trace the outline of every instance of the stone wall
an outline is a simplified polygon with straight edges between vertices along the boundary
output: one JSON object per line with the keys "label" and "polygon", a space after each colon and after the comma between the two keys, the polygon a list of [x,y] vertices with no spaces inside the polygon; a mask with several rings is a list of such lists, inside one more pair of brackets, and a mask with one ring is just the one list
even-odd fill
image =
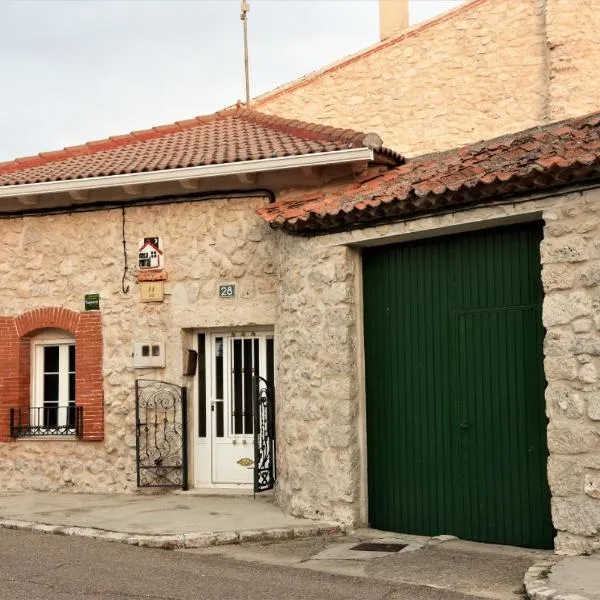
{"label": "stone wall", "polygon": [[552,497],[552,518],[557,531],[556,550],[563,553],[581,553],[600,548],[600,241],[600,190],[595,190],[526,202],[489,207],[306,239],[281,235],[279,256],[278,351],[279,501],[296,515],[329,517],[364,525],[366,504],[364,497],[366,451],[362,436],[363,392],[361,381],[362,342],[360,332],[361,299],[356,290],[361,268],[351,247],[396,242],[543,218],[545,223],[540,266],[544,290],[543,321],[547,331],[544,345],[549,449],[548,476]]}
{"label": "stone wall", "polygon": [[551,71],[550,76],[550,109],[549,120],[554,121],[599,110],[600,81],[597,75],[597,66],[600,61],[600,4],[597,0],[547,0],[547,32]]}
{"label": "stone wall", "polygon": [[448,13],[323,69],[262,96],[255,101],[254,107],[261,111],[325,124],[377,132],[388,146],[409,156],[447,149],[599,109],[600,80],[594,74],[600,57],[600,13],[598,0],[473,0]]}
{"label": "stone wall", "polygon": [[378,133],[386,145],[409,156],[441,150],[527,128],[541,122],[545,116],[547,79],[542,67],[546,59],[542,0],[487,0],[467,4],[449,14],[358,54],[357,58],[323,70],[321,75],[291,84],[256,101],[254,107],[259,110],[288,117]]}
{"label": "stone wall", "polygon": [[578,553],[600,548],[600,240],[600,192],[593,190],[582,195],[572,194],[564,197],[564,202],[544,212],[545,226],[541,254],[544,291],[543,323],[547,330],[544,347],[545,359],[547,413],[549,418],[548,436],[549,450],[549,481],[552,494],[552,514],[557,533],[556,548],[561,552]]}
{"label": "stone wall", "polygon": [[280,234],[279,246],[278,295],[276,351],[277,371],[278,501],[294,515],[335,519],[347,523],[358,523],[361,507],[360,488],[361,474],[358,411],[360,390],[356,357],[356,299],[353,252],[344,246],[328,247],[317,240],[307,240]]}
{"label": "stone wall", "polygon": [[[361,525],[365,518],[365,455],[363,412],[360,263],[355,245],[393,242],[543,217],[545,224],[541,269],[545,295],[543,317],[547,333],[544,346],[546,371],[550,485],[557,551],[572,553],[600,549],[600,230],[600,191],[594,190],[538,200],[477,209],[308,239],[273,232],[253,213],[266,199],[219,200],[146,207],[130,207],[124,212],[129,264],[135,263],[138,238],[156,234],[164,238],[168,278],[164,303],[141,303],[133,274],[128,275],[129,293],[121,290],[123,267],[120,210],[0,221],[6,257],[0,264],[4,316],[16,316],[35,307],[58,306],[81,311],[84,293],[100,292],[104,347],[105,438],[103,442],[25,441],[0,443],[0,485],[3,490],[64,490],[102,492],[135,490],[134,379],[140,376],[190,384],[182,374],[182,352],[188,342],[187,332],[193,328],[255,324],[276,325],[278,472],[277,498],[282,506],[297,515],[335,519]],[[133,340],[166,341],[168,367],[163,370],[133,370],[131,356]],[[218,281],[237,281],[240,298],[224,303],[215,298]]]}
{"label": "stone wall", "polygon": [[[135,490],[135,439],[134,380],[141,377],[191,385],[191,380],[182,376],[184,348],[189,347],[185,332],[189,329],[254,324],[273,325],[275,320],[275,293],[274,234],[254,212],[268,200],[246,198],[163,205],[129,207],[125,211],[125,231],[129,266],[136,265],[138,239],[157,235],[163,237],[168,275],[163,303],[141,303],[133,268],[125,279],[129,292],[122,292],[123,256],[121,210],[116,210],[0,220],[4,256],[0,264],[2,295],[1,316],[15,317],[31,309],[52,306],[82,311],[85,293],[99,293],[102,320],[105,421],[104,442],[34,440],[0,443],[0,489],[5,490],[71,490],[79,492],[114,492]],[[132,341],[157,341],[166,343],[167,369],[132,369]],[[238,299],[222,301],[217,298],[218,282],[237,282]]]}

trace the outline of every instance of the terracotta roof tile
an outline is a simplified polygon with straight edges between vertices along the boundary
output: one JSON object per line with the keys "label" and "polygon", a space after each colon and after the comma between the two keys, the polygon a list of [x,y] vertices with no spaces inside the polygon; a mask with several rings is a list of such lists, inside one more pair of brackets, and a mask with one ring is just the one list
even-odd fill
{"label": "terracotta roof tile", "polygon": [[[252,110],[238,107],[209,115],[99,140],[53,152],[43,152],[36,156],[24,157],[0,164],[0,186],[16,185],[143,172],[301,155],[363,147],[379,136],[268,115]],[[402,162],[402,156],[388,149],[376,147],[375,151],[394,164]]]}
{"label": "terracotta roof tile", "polygon": [[450,205],[475,204],[509,195],[556,187],[574,182],[600,179],[600,112],[536,128],[499,138],[466,146],[442,153],[411,158],[404,164],[357,187],[355,183],[327,192],[307,202],[293,203],[293,211],[288,213],[292,203],[284,201],[260,209],[259,214],[275,227],[281,227],[298,233],[334,229],[393,219],[438,209]]}

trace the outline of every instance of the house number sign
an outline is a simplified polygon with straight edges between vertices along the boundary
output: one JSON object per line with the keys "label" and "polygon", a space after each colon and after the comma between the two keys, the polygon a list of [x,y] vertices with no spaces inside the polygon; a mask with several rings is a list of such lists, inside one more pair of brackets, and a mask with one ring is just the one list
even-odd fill
{"label": "house number sign", "polygon": [[234,298],[236,294],[236,284],[220,284],[218,292],[220,298]]}
{"label": "house number sign", "polygon": [[164,281],[156,281],[154,282],[140,282],[140,298],[141,302],[162,302],[164,299]]}

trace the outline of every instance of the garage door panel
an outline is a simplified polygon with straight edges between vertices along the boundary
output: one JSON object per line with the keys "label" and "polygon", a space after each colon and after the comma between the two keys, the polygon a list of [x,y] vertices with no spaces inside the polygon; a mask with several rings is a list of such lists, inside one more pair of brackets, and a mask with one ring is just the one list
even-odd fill
{"label": "garage door panel", "polygon": [[[543,374],[538,364],[536,343],[540,317],[537,305],[502,309],[490,309],[457,315],[459,388],[456,395],[460,408],[460,435],[464,465],[464,511],[473,515],[465,534],[471,539],[511,540],[522,545],[546,545],[548,540],[534,540],[534,531],[543,530],[548,518],[548,511],[531,510],[536,506],[549,507],[547,489],[534,474],[544,472],[545,450],[540,445],[538,431],[545,426],[536,419],[529,400],[533,392],[538,399],[543,388]],[[529,519],[521,519],[523,514],[531,514]],[[539,384],[534,385],[536,376]]]}
{"label": "garage door panel", "polygon": [[373,527],[426,535],[447,533],[470,539],[528,546],[552,547],[552,535],[545,467],[547,457],[543,392],[541,305],[542,296],[539,261],[541,227],[537,224],[492,230],[370,250],[364,253],[364,289],[369,501],[370,520]]}
{"label": "garage door panel", "polygon": [[[372,323],[373,335],[367,336],[367,354],[386,358],[372,361],[368,383],[368,395],[376,406],[367,421],[369,439],[374,440],[369,460],[370,479],[387,490],[377,496],[378,513],[386,516],[386,523],[394,523],[395,529],[416,534],[424,529],[440,532],[449,510],[450,488],[455,485],[452,464],[452,440],[440,426],[448,420],[450,406],[443,401],[449,382],[448,377],[432,377],[432,371],[447,351],[443,344],[434,343],[443,324],[441,311],[428,309],[421,301],[422,296],[445,296],[447,287],[427,275],[426,263],[441,275],[445,273],[443,266],[444,256],[437,248],[427,249],[425,256],[420,250],[411,248],[407,254],[399,253],[383,254],[365,273],[364,287],[366,300],[375,307]],[[407,481],[413,482],[409,487],[401,484]],[[446,334],[442,340],[449,342]]]}

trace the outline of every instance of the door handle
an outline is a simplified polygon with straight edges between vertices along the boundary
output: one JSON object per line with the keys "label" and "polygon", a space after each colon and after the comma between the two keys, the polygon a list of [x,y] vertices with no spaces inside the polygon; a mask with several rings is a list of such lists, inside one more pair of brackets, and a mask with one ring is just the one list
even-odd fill
{"label": "door handle", "polygon": [[461,422],[458,427],[464,430],[465,430],[470,428],[470,424],[466,422]]}

